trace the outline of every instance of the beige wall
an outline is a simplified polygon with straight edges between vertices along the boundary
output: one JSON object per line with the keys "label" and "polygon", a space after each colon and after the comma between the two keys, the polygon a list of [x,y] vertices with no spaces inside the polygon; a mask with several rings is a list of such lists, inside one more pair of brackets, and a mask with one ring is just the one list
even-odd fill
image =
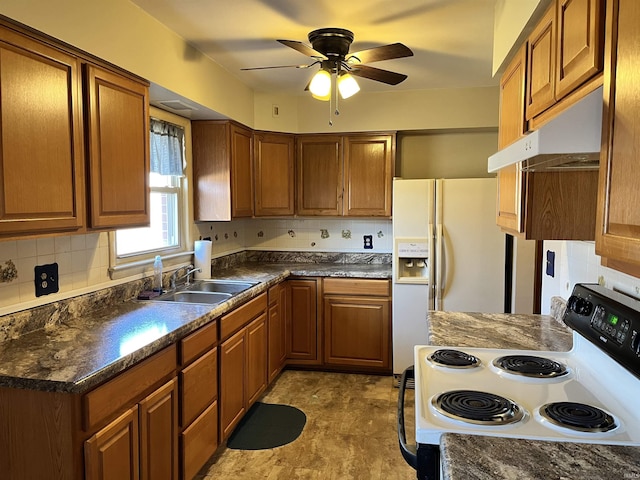
{"label": "beige wall", "polygon": [[[264,94],[256,96],[255,128],[262,130],[278,130],[280,125],[286,125],[286,131],[295,131],[299,133],[343,132],[387,130],[417,130],[497,127],[499,93],[497,87],[480,87],[461,89],[441,89],[414,91],[399,91],[367,93],[362,92],[347,100],[339,102],[340,116],[333,115],[333,126],[329,125],[329,102],[320,102],[308,96],[297,96],[293,102],[285,103],[286,109],[279,110],[286,120],[274,119],[271,112],[272,105],[282,101],[281,97]],[[289,110],[297,106],[297,112]]]}
{"label": "beige wall", "polygon": [[496,0],[494,22],[493,68],[492,74],[501,73],[504,65],[508,62],[512,52],[519,46],[528,35],[533,25],[549,5],[552,0]]}
{"label": "beige wall", "polygon": [[424,132],[410,132],[399,134],[398,141],[396,175],[405,178],[464,178],[491,177],[496,175],[487,173],[487,157],[497,151],[497,129],[476,129],[474,130],[455,130]]}

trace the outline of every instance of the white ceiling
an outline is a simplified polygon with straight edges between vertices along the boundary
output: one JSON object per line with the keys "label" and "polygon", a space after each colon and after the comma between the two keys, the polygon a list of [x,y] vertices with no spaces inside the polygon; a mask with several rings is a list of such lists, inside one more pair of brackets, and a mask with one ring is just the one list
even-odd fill
{"label": "white ceiling", "polygon": [[240,80],[257,91],[284,94],[301,94],[317,67],[308,70],[291,68],[241,72],[240,68],[279,65],[311,64],[310,58],[277,42],[277,39],[295,40],[310,45],[307,36],[310,31],[320,28],[336,27],[350,29],[355,36],[350,52],[398,42],[403,43],[414,52],[414,57],[376,62],[372,66],[407,74],[409,79],[394,87],[370,80],[357,78],[363,92],[414,89],[451,88],[496,85],[498,80],[491,77],[494,8],[495,0],[131,0],[136,4],[225,68]]}

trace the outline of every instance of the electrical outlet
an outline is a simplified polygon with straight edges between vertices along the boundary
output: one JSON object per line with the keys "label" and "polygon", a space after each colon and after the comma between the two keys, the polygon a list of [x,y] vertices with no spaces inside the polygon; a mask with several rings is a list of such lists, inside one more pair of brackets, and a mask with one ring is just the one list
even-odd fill
{"label": "electrical outlet", "polygon": [[36,297],[58,292],[59,291],[58,272],[58,264],[56,263],[35,266],[35,293]]}
{"label": "electrical outlet", "polygon": [[373,249],[373,236],[371,235],[365,235],[363,236],[364,242],[364,249]]}
{"label": "electrical outlet", "polygon": [[546,275],[552,277],[556,276],[555,275],[555,252],[550,250],[547,250],[546,255]]}

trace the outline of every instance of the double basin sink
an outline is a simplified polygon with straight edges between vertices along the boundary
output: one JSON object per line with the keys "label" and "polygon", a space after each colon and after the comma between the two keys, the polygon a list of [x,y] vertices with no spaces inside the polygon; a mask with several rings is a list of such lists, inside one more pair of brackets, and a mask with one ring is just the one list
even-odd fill
{"label": "double basin sink", "polygon": [[250,288],[259,282],[249,282],[226,280],[198,280],[177,290],[173,290],[155,298],[154,301],[164,301],[186,303],[192,303],[214,305],[224,302]]}

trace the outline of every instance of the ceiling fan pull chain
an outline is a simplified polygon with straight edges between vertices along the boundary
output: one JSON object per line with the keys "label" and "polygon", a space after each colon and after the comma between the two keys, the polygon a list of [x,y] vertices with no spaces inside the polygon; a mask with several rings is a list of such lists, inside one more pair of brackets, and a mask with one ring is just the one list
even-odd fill
{"label": "ceiling fan pull chain", "polygon": [[332,106],[331,93],[329,96],[329,126],[331,126],[333,125],[332,118]]}

